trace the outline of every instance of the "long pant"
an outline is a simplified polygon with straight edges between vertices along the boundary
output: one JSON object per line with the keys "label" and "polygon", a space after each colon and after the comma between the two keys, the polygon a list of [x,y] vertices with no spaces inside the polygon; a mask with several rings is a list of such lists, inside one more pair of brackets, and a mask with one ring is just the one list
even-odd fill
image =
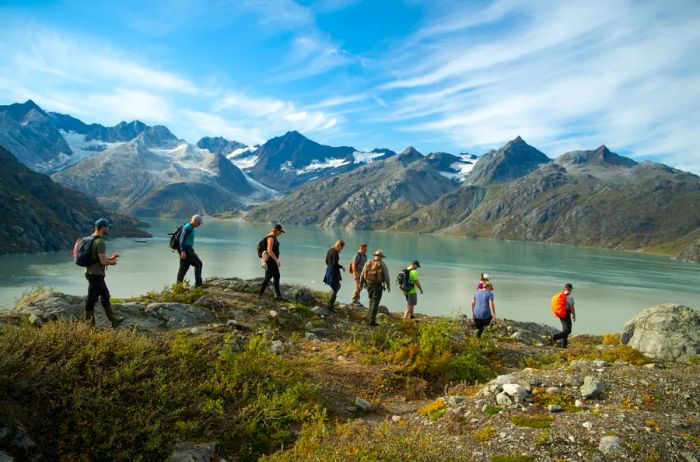
{"label": "long pant", "polygon": [[100,275],[84,274],[89,284],[88,287],[88,292],[85,304],[85,313],[94,313],[94,308],[99,298],[103,307],[107,311],[110,307],[110,294],[105,282],[105,275]]}
{"label": "long pant", "polygon": [[271,279],[274,279],[274,289],[276,293],[277,297],[281,297],[280,284],[280,275],[279,268],[275,260],[270,257],[267,262],[264,279],[259,292],[259,295],[263,295]]}
{"label": "long pant", "polygon": [[568,337],[572,331],[572,325],[571,314],[567,313],[566,317],[560,319],[562,326],[562,332],[559,333],[553,336],[554,340],[559,341],[557,340],[562,340],[562,345],[565,349],[568,345]]}
{"label": "long pant", "polygon": [[369,297],[369,320],[370,324],[376,323],[376,318],[378,310],[379,304],[381,300],[383,293],[383,287],[382,283],[367,283],[367,289]]}
{"label": "long pant", "polygon": [[181,283],[190,267],[190,266],[194,266],[195,270],[195,285],[198,286],[202,285],[202,270],[203,264],[202,262],[196,253],[193,248],[187,248],[183,251],[187,254],[185,259],[180,258],[180,264],[177,276],[177,283]]}
{"label": "long pant", "polygon": [[360,297],[362,290],[361,283],[359,278],[358,278],[354,280],[354,282],[355,286],[352,294],[351,303],[356,304],[360,302]]}
{"label": "long pant", "polygon": [[329,299],[329,303],[328,308],[330,311],[334,310],[334,306],[336,301],[337,295],[341,287],[341,283],[338,283],[336,287],[331,287],[332,291],[332,293]]}
{"label": "long pant", "polygon": [[477,338],[480,338],[485,328],[491,324],[492,318],[482,319],[474,318],[474,322],[477,329]]}

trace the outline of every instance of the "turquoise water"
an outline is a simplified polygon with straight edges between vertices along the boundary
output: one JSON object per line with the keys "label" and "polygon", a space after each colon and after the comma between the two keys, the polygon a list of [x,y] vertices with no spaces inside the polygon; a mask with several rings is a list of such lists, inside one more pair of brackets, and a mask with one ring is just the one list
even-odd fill
{"label": "turquoise water", "polygon": [[[578,317],[573,333],[600,333],[621,330],[624,323],[642,309],[656,304],[671,302],[697,307],[700,299],[700,265],[683,263],[664,258],[632,253],[532,243],[477,240],[422,234],[358,231],[309,227],[289,227],[281,239],[282,282],[298,283],[325,290],[323,282],[325,252],[338,239],[344,239],[348,245],[341,256],[344,264],[349,262],[360,242],[368,242],[370,250],[383,249],[393,280],[397,272],[413,258],[421,261],[420,279],[426,293],[418,299],[417,312],[446,315],[469,311],[474,288],[481,272],[490,273],[494,284],[497,316],[559,325],[550,312],[549,299],[566,282],[573,283]],[[150,231],[155,237],[139,243],[131,239],[115,239],[108,242],[108,253],[119,252],[121,257],[118,265],[108,269],[107,280],[112,296],[120,298],[142,294],[174,282],[178,267],[178,257],[167,248],[168,234],[177,223],[173,220],[145,219],[153,225]],[[197,231],[196,250],[204,262],[204,277],[213,276],[250,278],[263,275],[255,250],[257,243],[269,230],[268,226],[241,222],[208,219]],[[84,294],[87,286],[81,270],[71,262],[69,251],[28,255],[0,256],[0,309],[9,309],[23,293],[38,285],[53,287],[66,293]],[[393,290],[382,299],[391,311],[402,311],[405,303],[399,290]],[[338,299],[348,303],[352,290],[351,276],[347,274]],[[362,300],[366,305],[367,295],[363,294]]]}

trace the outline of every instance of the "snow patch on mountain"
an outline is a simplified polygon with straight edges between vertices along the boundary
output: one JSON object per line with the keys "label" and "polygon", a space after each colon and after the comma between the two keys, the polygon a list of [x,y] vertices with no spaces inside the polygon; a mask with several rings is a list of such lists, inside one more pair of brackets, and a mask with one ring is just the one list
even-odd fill
{"label": "snow patch on mountain", "polygon": [[385,152],[369,152],[355,151],[353,154],[354,159],[354,163],[367,163],[371,162],[376,159],[387,155]]}
{"label": "snow patch on mountain", "polygon": [[460,160],[451,164],[449,172],[440,172],[441,175],[447,178],[461,182],[465,180],[467,176],[472,170],[478,159],[478,157],[471,154],[458,154],[457,156]]}
{"label": "snow patch on mountain", "polygon": [[322,162],[315,159],[308,165],[296,171],[297,175],[303,174],[329,169],[334,169],[342,167],[346,165],[350,164],[350,161],[342,158],[332,158],[330,159],[326,159]]}
{"label": "snow patch on mountain", "polygon": [[247,170],[252,168],[256,165],[259,160],[259,156],[249,156],[247,157],[239,157],[229,158],[233,164],[237,167],[242,170]]}

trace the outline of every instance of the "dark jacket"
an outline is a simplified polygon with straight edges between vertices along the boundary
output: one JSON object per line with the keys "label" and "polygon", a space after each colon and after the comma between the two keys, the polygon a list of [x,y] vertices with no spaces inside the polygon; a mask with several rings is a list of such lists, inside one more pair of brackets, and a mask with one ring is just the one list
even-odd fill
{"label": "dark jacket", "polygon": [[339,264],[340,257],[339,253],[333,246],[327,253],[325,260],[327,266],[323,282],[331,287],[334,291],[339,289],[342,279],[340,271],[345,268]]}

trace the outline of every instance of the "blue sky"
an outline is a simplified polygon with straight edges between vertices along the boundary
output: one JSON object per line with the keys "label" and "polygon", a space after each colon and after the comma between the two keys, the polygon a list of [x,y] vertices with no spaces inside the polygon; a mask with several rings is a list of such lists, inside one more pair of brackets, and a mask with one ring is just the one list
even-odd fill
{"label": "blue sky", "polygon": [[604,143],[614,151],[640,159],[651,159],[700,174],[700,153],[695,142],[700,122],[700,4],[695,0],[635,1],[611,0],[568,1],[314,0],[178,0],[170,2],[119,1],[63,1],[49,2],[4,0],[0,5],[0,104],[33,99],[45,109],[72,114],[87,122],[110,124],[135,119],[168,126],[175,134],[195,143],[203,135],[216,135],[256,144],[293,128],[320,142],[359,148],[388,147],[397,151],[411,144],[423,152],[437,151],[483,153],[519,135],[551,157],[573,149],[592,149]]}

